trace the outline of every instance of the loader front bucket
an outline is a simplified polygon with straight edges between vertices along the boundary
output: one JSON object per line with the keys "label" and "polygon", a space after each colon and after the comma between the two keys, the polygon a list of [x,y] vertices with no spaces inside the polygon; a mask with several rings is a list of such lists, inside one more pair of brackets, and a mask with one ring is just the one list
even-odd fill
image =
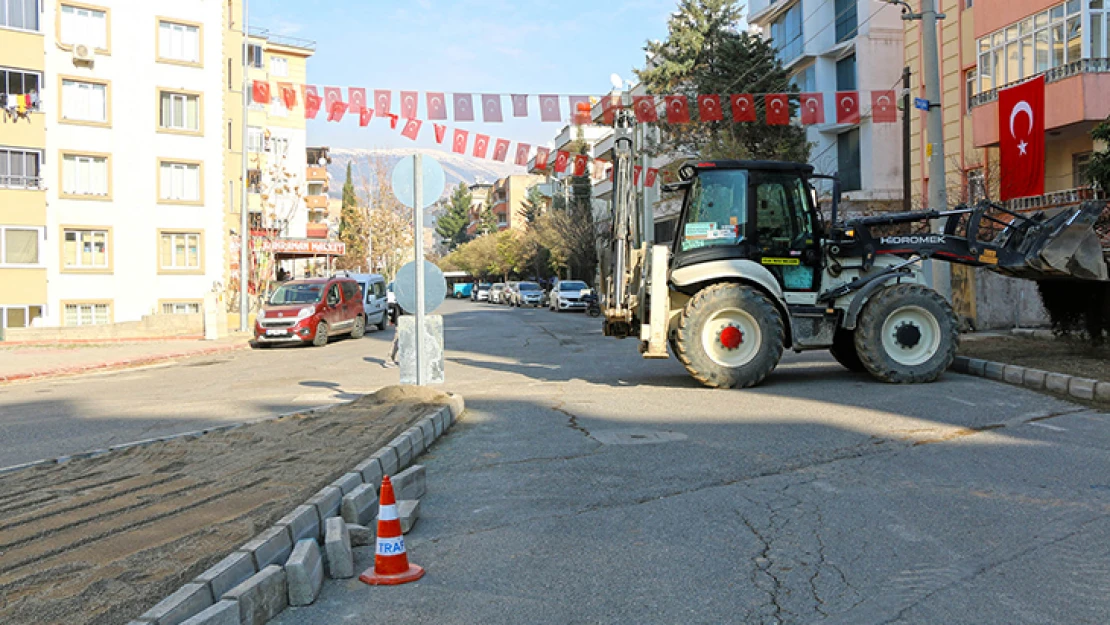
{"label": "loader front bucket", "polygon": [[1018,225],[1016,221],[1004,233],[1000,242],[1003,253],[999,255],[999,264],[994,267],[997,272],[1016,277],[1035,280],[1053,278],[1067,278],[1085,280],[1106,281],[1110,278],[1102,247],[1094,226],[1106,204],[1099,202],[1086,202],[1080,206],[1067,208],[1051,216],[1039,213]]}

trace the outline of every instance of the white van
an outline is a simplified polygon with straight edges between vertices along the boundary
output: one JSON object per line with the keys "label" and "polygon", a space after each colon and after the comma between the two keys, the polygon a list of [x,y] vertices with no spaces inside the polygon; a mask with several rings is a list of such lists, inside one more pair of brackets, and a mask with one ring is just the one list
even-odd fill
{"label": "white van", "polygon": [[341,271],[335,275],[350,278],[358,283],[361,289],[367,326],[376,326],[378,330],[385,330],[388,322],[388,315],[386,285],[384,277],[378,274],[363,274]]}

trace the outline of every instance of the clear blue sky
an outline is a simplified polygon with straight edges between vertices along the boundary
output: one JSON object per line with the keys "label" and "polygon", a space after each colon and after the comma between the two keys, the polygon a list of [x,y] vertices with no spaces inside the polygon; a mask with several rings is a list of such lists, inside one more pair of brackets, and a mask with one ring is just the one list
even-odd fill
{"label": "clear blue sky", "polygon": [[[250,26],[268,28],[274,33],[316,40],[317,52],[308,62],[308,83],[322,86],[350,86],[394,90],[393,111],[399,112],[399,90],[421,91],[420,117],[425,117],[424,91],[585,95],[600,95],[611,89],[609,75],[617,73],[627,80],[634,79],[632,68],[643,66],[645,41],[666,38],[668,16],[677,7],[677,0],[569,0],[557,2],[485,0],[250,0]],[[357,148],[414,146],[412,142],[389,129],[388,121],[375,118],[367,129],[348,116],[340,123],[326,123],[324,111],[308,127],[309,145]],[[562,125],[539,122],[536,99],[531,99],[528,121],[513,120],[509,98],[502,99],[506,123],[494,124],[446,122],[447,125],[511,140],[510,162],[517,142],[543,144],[553,139]],[[431,126],[426,123],[417,146],[436,147]],[[562,103],[564,116],[568,115],[565,98]]]}

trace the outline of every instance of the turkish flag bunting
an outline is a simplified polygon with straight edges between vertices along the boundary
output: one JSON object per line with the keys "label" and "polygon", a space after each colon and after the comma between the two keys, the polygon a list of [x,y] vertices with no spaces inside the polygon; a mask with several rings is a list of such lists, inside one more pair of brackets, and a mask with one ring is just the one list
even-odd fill
{"label": "turkish flag bunting", "polygon": [[321,98],[317,95],[315,93],[306,91],[305,96],[305,119],[315,119],[321,107],[322,103]]}
{"label": "turkish flag bunting", "polygon": [[671,124],[683,124],[691,122],[688,98],[684,95],[671,95],[665,96],[665,100],[667,109],[667,122]]}
{"label": "turkish flag bunting", "polygon": [[296,107],[297,101],[296,89],[292,83],[279,83],[279,88],[282,100],[287,110],[291,110]]}
{"label": "turkish flag bunting", "polygon": [[545,147],[537,147],[537,152],[534,165],[534,170],[546,170],[548,165],[548,161],[550,157],[550,149]]}
{"label": "turkish flag bunting", "polygon": [[1000,193],[1002,201],[1044,194],[1045,168],[1045,80],[1043,74],[1036,78],[1010,88],[1000,90],[998,95],[1000,157]]}
{"label": "turkish flag bunting", "polygon": [[493,159],[497,161],[503,162],[506,160],[508,151],[510,146],[511,141],[504,139],[497,139],[495,143]]}
{"label": "turkish flag bunting", "polygon": [[730,98],[731,111],[734,122],[756,122],[756,113],[754,99],[751,94],[732,94]]}
{"label": "turkish flag bunting", "polygon": [[788,95],[784,94],[770,94],[765,96],[765,107],[766,121],[768,125],[788,125],[790,116]]}
{"label": "turkish flag bunting", "polygon": [[438,144],[442,144],[445,136],[446,126],[437,123],[433,123],[433,127],[435,136],[435,139]]}
{"label": "turkish flag bunting", "polygon": [[825,111],[823,97],[823,93],[800,93],[801,111],[801,123],[804,125],[825,123]]}
{"label": "turkish flag bunting", "polygon": [[340,122],[347,110],[347,104],[341,100],[337,100],[332,103],[329,109],[329,113],[327,121],[332,122]]}
{"label": "turkish flag bunting", "polygon": [[561,115],[558,95],[539,95],[539,102],[541,113],[541,121],[546,122],[557,122],[561,121]]}
{"label": "turkish flag bunting", "polygon": [[523,94],[513,94],[511,98],[513,109],[513,113],[514,117],[528,117],[528,96]]}
{"label": "turkish flag bunting", "polygon": [[873,123],[897,123],[896,93],[892,90],[886,91],[874,91],[871,93],[872,103],[872,110],[871,115]]}
{"label": "turkish flag bunting", "polygon": [[452,151],[459,154],[465,154],[468,141],[468,131],[460,129],[455,129],[453,133],[453,140]]}
{"label": "turkish flag bunting", "polygon": [[422,125],[422,121],[415,119],[411,119],[407,121],[401,135],[414,141],[417,139],[417,138]]}
{"label": "turkish flag bunting", "polygon": [[519,166],[527,166],[531,145],[523,143],[518,143],[515,159],[515,164]]}
{"label": "turkish flag bunting", "polygon": [[483,94],[481,97],[482,101],[483,119],[485,123],[503,122],[502,103],[500,94]]}
{"label": "turkish flag bunting", "polygon": [[860,121],[860,115],[859,93],[856,91],[845,91],[841,92],[836,92],[837,110],[837,124],[858,124]]}
{"label": "turkish flag bunting", "polygon": [[473,99],[471,94],[467,93],[453,93],[454,117],[455,121],[474,121]]}
{"label": "turkish flag bunting", "polygon": [[553,170],[557,173],[565,173],[570,159],[570,152],[561,150],[557,152]]}
{"label": "turkish flag bunting", "polygon": [[386,117],[390,120],[390,129],[396,129],[398,125],[399,119],[399,115],[391,113],[386,113]]}
{"label": "turkish flag bunting", "polygon": [[634,112],[637,120],[642,123],[658,122],[658,115],[654,98],[652,95],[646,96],[633,96],[633,102]]}
{"label": "turkish flag bunting", "polygon": [[721,107],[720,98],[718,95],[699,95],[697,99],[697,103],[699,114],[700,121],[723,121],[723,111]]}
{"label": "turkish flag bunting", "polygon": [[363,106],[359,113],[359,125],[362,127],[367,127],[374,115],[374,110],[370,108]]}
{"label": "turkish flag bunting", "polygon": [[589,161],[588,155],[580,154],[579,155],[575,155],[572,175],[580,177],[586,175]]}
{"label": "turkish flag bunting", "polygon": [[639,185],[640,177],[643,171],[643,167],[638,165],[634,166],[634,185]]}
{"label": "turkish flag bunting", "polygon": [[426,100],[428,112],[427,116],[429,120],[448,120],[446,104],[445,94],[440,92],[430,92],[426,94]]}
{"label": "turkish flag bunting", "polygon": [[353,114],[360,113],[365,106],[366,102],[366,92],[365,88],[360,88],[348,87],[348,101],[349,105],[348,112]]}
{"label": "turkish flag bunting", "polygon": [[254,103],[266,104],[270,104],[271,100],[270,89],[270,85],[267,81],[253,80],[252,96]]}
{"label": "turkish flag bunting", "polygon": [[603,98],[602,106],[603,110],[603,123],[606,125],[613,125],[615,122],[616,111],[622,108],[621,100],[619,95],[608,95]]}
{"label": "turkish flag bunting", "polygon": [[335,102],[342,102],[343,98],[343,93],[341,88],[337,87],[324,87],[324,102],[325,110],[330,114],[332,113]]}
{"label": "turkish flag bunting", "polygon": [[[401,103],[401,116],[407,119],[414,119],[418,117],[418,92],[412,91],[400,91]],[[433,119],[429,114],[429,119]]]}
{"label": "turkish flag bunting", "polygon": [[386,116],[391,113],[392,92],[388,90],[374,90],[374,103],[375,113],[380,117]]}
{"label": "turkish flag bunting", "polygon": [[645,179],[645,187],[654,187],[658,173],[658,168],[648,168]]}
{"label": "turkish flag bunting", "polygon": [[473,156],[480,158],[485,158],[488,150],[490,137],[488,135],[480,134],[475,134],[475,141],[473,151]]}

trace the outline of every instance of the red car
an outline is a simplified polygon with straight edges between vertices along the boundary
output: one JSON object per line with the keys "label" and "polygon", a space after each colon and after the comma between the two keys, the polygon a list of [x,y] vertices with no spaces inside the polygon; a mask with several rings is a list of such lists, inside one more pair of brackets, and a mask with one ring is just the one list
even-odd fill
{"label": "red car", "polygon": [[352,338],[361,338],[366,332],[366,319],[359,286],[353,279],[336,277],[329,279],[311,279],[283,282],[264,305],[256,320],[254,332],[256,346],[266,346],[276,343],[311,343],[315,346],[324,346],[330,336],[349,333]]}

